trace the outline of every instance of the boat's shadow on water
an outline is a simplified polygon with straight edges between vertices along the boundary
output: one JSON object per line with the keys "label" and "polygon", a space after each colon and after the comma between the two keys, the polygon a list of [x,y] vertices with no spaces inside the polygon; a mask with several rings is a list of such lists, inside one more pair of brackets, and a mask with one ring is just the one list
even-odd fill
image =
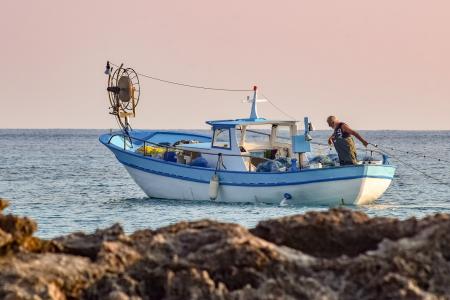
{"label": "boat's shadow on water", "polygon": [[348,204],[326,205],[309,205],[293,203],[290,203],[284,206],[280,206],[279,204],[258,202],[259,203],[251,202],[224,202],[210,201],[194,200],[196,201],[188,200],[178,200],[142,197],[131,197],[129,198],[117,198],[108,200],[104,204],[108,206],[157,206],[176,207],[183,206],[181,207],[192,206],[241,207],[245,208],[248,207],[287,208],[304,208],[309,210],[320,209],[338,208],[342,207],[352,209],[363,210],[379,210],[409,208],[421,209],[425,210],[430,209],[444,210],[445,211],[450,209],[450,205],[425,205],[409,204],[387,203],[384,202],[380,203],[373,203],[361,205]]}
{"label": "boat's shadow on water", "polygon": [[[357,208],[361,206],[353,205],[336,205],[332,206],[328,205],[307,205],[294,203],[290,203],[286,205],[281,205],[272,203],[254,202],[228,202],[206,201],[198,200],[194,201],[190,200],[183,200],[165,199],[145,197],[132,197],[130,198],[126,198],[112,199],[106,203],[107,205],[118,206],[127,206],[131,207],[140,206],[145,207],[152,206],[156,207],[163,206],[170,208],[171,207],[180,207],[195,206],[216,207],[239,208],[244,208],[257,207],[274,209],[272,208],[289,209],[324,210],[324,209],[344,207],[347,208]],[[367,205],[369,208],[371,205]]]}

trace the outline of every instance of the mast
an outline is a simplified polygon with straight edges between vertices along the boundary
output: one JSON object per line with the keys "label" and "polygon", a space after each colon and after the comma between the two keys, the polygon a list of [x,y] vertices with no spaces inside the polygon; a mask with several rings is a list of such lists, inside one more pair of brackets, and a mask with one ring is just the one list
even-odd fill
{"label": "mast", "polygon": [[251,110],[250,119],[256,119],[258,118],[257,109],[257,86],[254,86],[253,89],[254,93],[253,94],[252,106]]}

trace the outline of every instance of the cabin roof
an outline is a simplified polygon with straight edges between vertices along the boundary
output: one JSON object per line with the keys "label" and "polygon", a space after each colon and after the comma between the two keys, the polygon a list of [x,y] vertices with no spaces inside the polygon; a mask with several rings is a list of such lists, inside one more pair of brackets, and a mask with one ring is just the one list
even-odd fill
{"label": "cabin roof", "polygon": [[293,125],[298,121],[292,120],[270,120],[263,118],[246,118],[242,119],[218,120],[206,121],[206,123],[214,127],[234,127],[240,125],[262,125],[266,124],[279,125]]}

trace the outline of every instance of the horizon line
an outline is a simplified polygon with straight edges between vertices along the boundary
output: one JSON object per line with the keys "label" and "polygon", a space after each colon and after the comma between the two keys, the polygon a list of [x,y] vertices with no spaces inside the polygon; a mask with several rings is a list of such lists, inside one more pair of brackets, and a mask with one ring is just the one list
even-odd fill
{"label": "horizon line", "polygon": [[[118,128],[84,128],[62,127],[47,127],[25,128],[16,127],[16,128],[10,127],[12,128],[0,128],[0,130],[102,130],[109,131],[111,130],[116,131],[121,130]],[[441,131],[443,132],[450,131],[450,129],[357,129],[357,131]],[[136,128],[133,130],[148,130],[155,131],[159,130],[163,131],[176,130],[209,130],[209,128],[156,128],[152,129],[140,128]],[[317,129],[313,131],[330,131],[333,129]]]}

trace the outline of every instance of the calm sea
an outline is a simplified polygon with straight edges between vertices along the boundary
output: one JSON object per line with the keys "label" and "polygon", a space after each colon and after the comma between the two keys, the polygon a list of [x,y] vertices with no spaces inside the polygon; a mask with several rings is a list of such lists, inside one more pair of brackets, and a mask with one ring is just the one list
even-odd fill
{"label": "calm sea", "polygon": [[[324,210],[328,207],[279,206],[259,204],[225,204],[206,202],[195,203],[183,201],[149,199],[132,180],[110,151],[98,142],[98,136],[107,130],[0,130],[0,197],[11,199],[11,206],[6,212],[29,216],[39,223],[38,237],[52,237],[79,230],[91,232],[97,228],[109,226],[116,222],[120,222],[128,233],[141,228],[156,228],[183,220],[192,220],[207,218],[230,222],[236,222],[246,226],[254,226],[259,220],[299,213],[311,210]],[[372,216],[390,216],[404,218],[412,216],[421,217],[425,215],[440,212],[450,212],[450,163],[404,154],[400,158],[432,176],[438,178],[448,184],[441,184],[404,165],[392,160],[398,167],[397,173],[392,185],[382,198],[374,204],[352,208],[366,213]],[[414,151],[437,157],[450,161],[450,131],[362,131],[361,133],[371,142],[405,151]],[[314,133],[314,141],[325,143],[328,132],[320,131]]]}

